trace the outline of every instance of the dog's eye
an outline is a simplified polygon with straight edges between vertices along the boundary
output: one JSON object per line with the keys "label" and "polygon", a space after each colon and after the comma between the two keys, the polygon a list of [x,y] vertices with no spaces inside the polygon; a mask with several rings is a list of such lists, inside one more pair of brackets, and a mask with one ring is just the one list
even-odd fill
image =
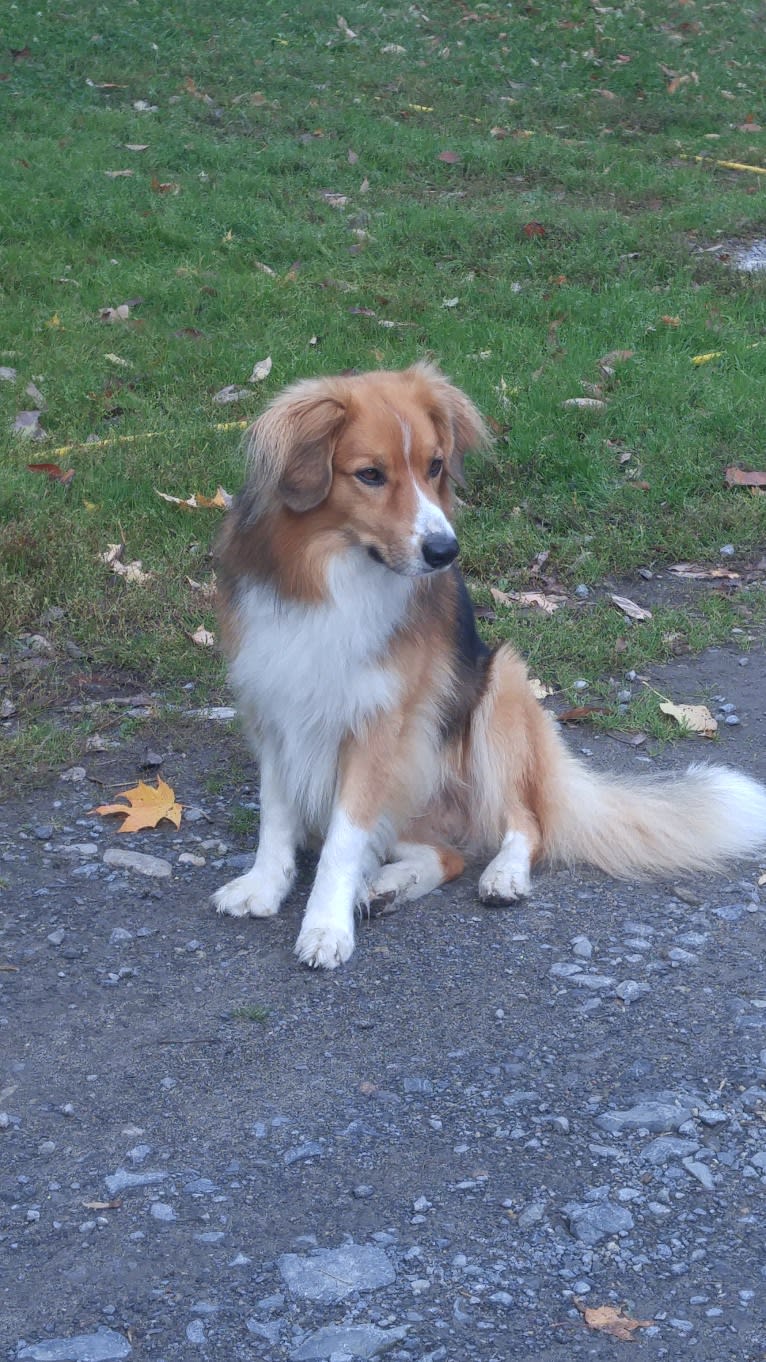
{"label": "dog's eye", "polygon": [[357,479],[366,485],[373,486],[379,486],[384,484],[386,479],[383,473],[378,469],[374,467],[367,467],[356,471],[355,476]]}
{"label": "dog's eye", "polygon": [[435,479],[439,476],[443,469],[444,461],[442,457],[437,456],[433,458],[429,467],[428,474],[429,479]]}

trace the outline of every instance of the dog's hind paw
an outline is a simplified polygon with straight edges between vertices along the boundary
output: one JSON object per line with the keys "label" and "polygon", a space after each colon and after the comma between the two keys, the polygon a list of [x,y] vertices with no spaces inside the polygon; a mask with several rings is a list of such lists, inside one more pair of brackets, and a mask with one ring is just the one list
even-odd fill
{"label": "dog's hind paw", "polygon": [[225,884],[211,896],[211,901],[218,913],[235,917],[268,917],[277,914],[285,889],[283,884],[281,896],[275,886],[266,884],[252,871]]}

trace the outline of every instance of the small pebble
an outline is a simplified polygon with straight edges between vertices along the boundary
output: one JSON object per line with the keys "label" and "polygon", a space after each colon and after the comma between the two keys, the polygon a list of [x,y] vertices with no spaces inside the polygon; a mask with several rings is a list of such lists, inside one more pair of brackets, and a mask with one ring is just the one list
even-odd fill
{"label": "small pebble", "polygon": [[740,724],[740,718],[735,714],[728,714],[725,718],[725,724],[729,726],[736,726]]}

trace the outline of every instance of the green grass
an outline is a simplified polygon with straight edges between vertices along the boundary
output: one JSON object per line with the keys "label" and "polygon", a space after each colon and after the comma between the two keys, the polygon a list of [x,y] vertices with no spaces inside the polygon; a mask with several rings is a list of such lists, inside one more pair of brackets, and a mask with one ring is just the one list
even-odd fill
{"label": "green grass", "polygon": [[[86,651],[83,666],[129,670],[148,685],[176,686],[193,677],[199,694],[223,691],[221,660],[189,642],[197,626],[215,627],[209,606],[185,579],[207,582],[218,511],[181,512],[155,495],[234,490],[242,479],[238,432],[214,426],[252,417],[266,398],[297,376],[351,367],[400,366],[430,354],[471,394],[498,432],[494,456],[473,463],[461,531],[465,569],[479,588],[528,585],[535,554],[549,550],[548,570],[567,586],[683,559],[714,559],[727,541],[745,558],[764,540],[763,499],[723,485],[725,466],[763,467],[762,408],[765,366],[766,280],[742,277],[697,246],[766,234],[766,177],[695,162],[695,155],[766,165],[766,108],[762,77],[766,45],[763,5],[626,3],[601,12],[586,2],[468,7],[438,0],[423,13],[404,2],[381,8],[357,0],[344,16],[357,38],[340,31],[336,6],[191,2],[172,12],[155,0],[109,8],[86,1],[64,12],[52,3],[10,10],[0,66],[4,134],[0,148],[0,364],[18,369],[17,383],[0,381],[0,596],[11,664],[0,676],[17,697],[24,679],[13,667],[21,631],[45,632],[59,652],[70,639]],[[503,612],[490,633],[518,637],[536,670],[565,684],[575,671],[613,671],[616,613],[568,609],[549,620]],[[630,630],[625,667],[664,655],[662,636],[680,628],[693,648],[728,635],[730,619],[684,609],[683,619]],[[617,348],[635,352],[615,369],[603,413],[564,409],[562,403],[600,380],[598,358]],[[6,433],[17,410],[37,405],[23,390],[31,379],[44,393],[47,442],[34,445]],[[152,576],[144,586],[110,574],[97,555],[119,538]],[[272,374],[235,407],[217,407],[212,395],[225,384],[245,385],[255,361],[270,354]],[[26,471],[28,461],[53,461],[76,472],[68,488]],[[98,310],[138,298],[127,323],[103,324]],[[41,629],[39,616],[53,604],[64,608],[63,620]],[[723,357],[696,367],[691,357],[711,350]],[[89,435],[128,442],[79,447]],[[690,78],[674,91],[664,68]],[[348,198],[334,208],[324,191]]]}
{"label": "green grass", "polygon": [[261,1005],[244,1005],[233,1010],[232,1017],[237,1020],[264,1023],[268,1020],[270,1013],[268,1007]]}

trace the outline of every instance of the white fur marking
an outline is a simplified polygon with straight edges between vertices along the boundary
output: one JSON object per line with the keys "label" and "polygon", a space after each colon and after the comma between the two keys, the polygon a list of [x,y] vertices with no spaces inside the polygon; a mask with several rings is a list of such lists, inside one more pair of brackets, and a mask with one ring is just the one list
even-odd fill
{"label": "white fur marking", "polygon": [[482,901],[489,903],[512,902],[519,898],[528,896],[530,889],[530,848],[528,840],[522,832],[509,831],[504,838],[500,851],[484,870],[479,882],[479,894]]}
{"label": "white fur marking", "polygon": [[349,958],[354,948],[354,908],[360,890],[362,871],[370,840],[369,832],[353,823],[343,809],[339,807],[333,813],[295,949],[301,962],[312,967],[335,968]]}
{"label": "white fur marking", "polygon": [[410,462],[412,443],[412,431],[408,422],[397,413],[397,417],[402,431],[402,440],[403,454],[408,466]]}
{"label": "white fur marking", "polygon": [[296,814],[283,794],[272,752],[266,744],[261,755],[261,812],[259,842],[254,864],[250,871],[221,887],[212,898],[218,912],[237,917],[265,917],[275,915],[291,887],[295,873],[295,851],[299,829]]}
{"label": "white fur marking", "polygon": [[400,692],[400,679],[386,663],[386,650],[392,634],[404,620],[413,583],[411,578],[400,576],[373,562],[362,549],[353,549],[332,561],[328,574],[329,598],[318,606],[281,600],[272,588],[255,582],[246,587],[239,605],[243,642],[231,668],[231,678],[250,728],[269,735],[285,793],[309,828],[323,833],[329,823],[335,791],[339,748],[346,734],[360,732],[371,715],[394,707]]}
{"label": "white fur marking", "polygon": [[397,860],[384,866],[373,876],[369,885],[369,897],[371,901],[380,900],[391,902],[402,899],[410,902],[434,890],[444,882],[445,874],[440,855],[436,849],[424,844],[402,842],[396,845],[394,850]]}
{"label": "white fur marking", "polygon": [[455,540],[454,530],[441,508],[427,497],[413,476],[412,480],[415,489],[417,509],[410,540],[417,569],[421,573],[431,571],[422,556],[423,541],[431,535],[443,535]]}

